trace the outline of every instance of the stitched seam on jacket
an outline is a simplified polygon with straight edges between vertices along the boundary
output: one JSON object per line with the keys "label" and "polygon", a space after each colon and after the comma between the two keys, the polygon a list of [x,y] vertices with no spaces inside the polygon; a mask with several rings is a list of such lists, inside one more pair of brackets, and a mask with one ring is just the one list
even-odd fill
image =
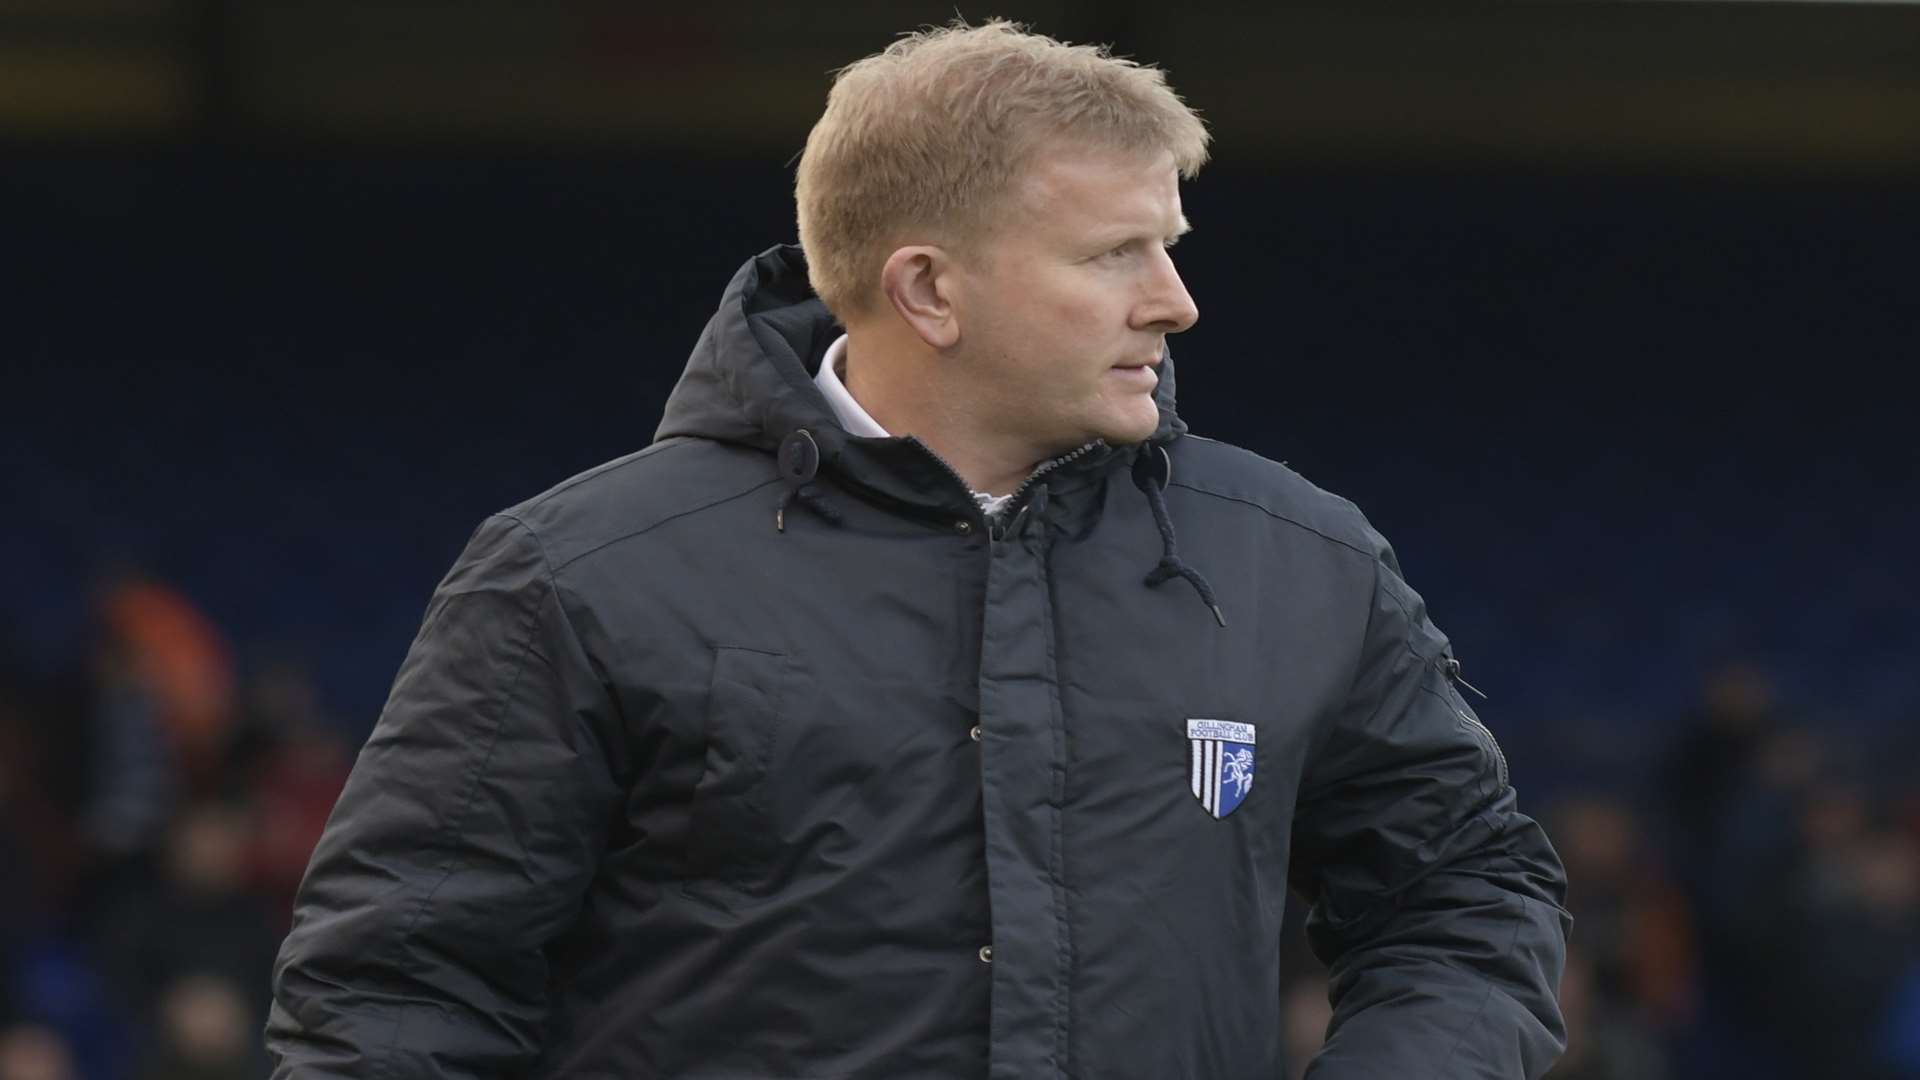
{"label": "stitched seam on jacket", "polygon": [[739,492],[669,515],[631,532],[606,540],[595,546],[572,556],[563,563],[551,568],[550,572],[557,572],[565,569],[585,558],[609,547],[637,537],[675,520],[705,511],[753,494],[765,488],[783,482],[777,476]]}
{"label": "stitched seam on jacket", "polygon": [[[500,732],[504,726],[506,703],[517,688],[527,666],[527,657],[533,653],[533,629],[543,597],[535,597],[527,610],[520,633],[525,639],[495,701],[494,717],[485,747],[472,767],[465,782],[467,790],[458,810],[448,815],[435,835],[436,842],[456,828],[469,812],[483,776],[498,745]],[[452,875],[456,857],[449,854],[440,866],[437,879],[418,901],[414,911],[396,939],[396,946],[405,944],[424,917],[438,891]],[[397,1068],[399,1036],[407,1010],[404,1004],[397,1012],[389,1042],[377,1074],[393,1077]],[[552,589],[552,572],[548,567],[548,588]],[[525,529],[516,519],[515,524]]]}
{"label": "stitched seam on jacket", "polygon": [[663,440],[611,462],[603,463],[561,483],[521,505],[532,508],[579,485],[603,476],[621,471],[630,466],[671,449],[691,445],[691,442],[671,442]]}
{"label": "stitched seam on jacket", "polygon": [[[503,512],[494,516],[515,522],[527,532],[540,552],[542,566],[546,569],[549,591],[557,613],[568,635],[579,648],[582,655],[586,655],[586,649],[572,616],[568,611],[564,591],[558,581],[558,570],[553,563],[543,539],[531,525],[512,513]],[[624,772],[613,768],[614,758],[610,756],[605,758],[611,777],[623,788],[627,786],[629,778]],[[617,700],[610,694],[604,694],[602,700],[617,724],[622,714]],[[592,733],[597,739],[604,733],[595,729]],[[607,747],[610,755],[615,748]]]}
{"label": "stitched seam on jacket", "polygon": [[1273,510],[1261,504],[1250,500],[1200,487],[1184,481],[1172,481],[1166,486],[1182,488],[1203,495],[1252,508],[1276,520],[1284,522],[1333,544],[1353,551],[1370,559],[1376,558],[1373,552],[1352,542],[1329,534],[1313,526]]}

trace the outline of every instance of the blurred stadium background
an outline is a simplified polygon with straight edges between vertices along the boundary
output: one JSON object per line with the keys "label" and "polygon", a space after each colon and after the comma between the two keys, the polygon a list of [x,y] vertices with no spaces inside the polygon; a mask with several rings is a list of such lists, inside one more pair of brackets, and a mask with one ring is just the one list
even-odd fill
{"label": "blurred stadium background", "polygon": [[[1920,1077],[1920,485],[1910,371],[1920,352],[1920,5],[1817,3],[1332,3],[1244,13],[1237,4],[1065,1],[976,8],[1162,65],[1214,127],[1216,162],[1185,190],[1195,231],[1178,255],[1204,318],[1180,340],[1182,411],[1196,429],[1282,459],[1370,513],[1455,641],[1530,809],[1547,819],[1573,875],[1574,955],[1564,990],[1574,1039],[1558,1078]],[[0,580],[0,1080],[257,1076],[268,967],[305,857],[437,581],[480,517],[649,440],[661,405],[726,278],[749,254],[792,237],[791,167],[835,68],[955,9],[947,3],[657,5],[493,0],[0,0]],[[1324,983],[1297,939],[1286,1024],[1302,1060],[1325,1025]]]}

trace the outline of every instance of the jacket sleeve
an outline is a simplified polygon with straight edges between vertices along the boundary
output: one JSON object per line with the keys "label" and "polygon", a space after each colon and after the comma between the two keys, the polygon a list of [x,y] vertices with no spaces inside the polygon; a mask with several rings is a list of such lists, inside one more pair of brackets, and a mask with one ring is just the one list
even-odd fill
{"label": "jacket sleeve", "polygon": [[538,539],[513,518],[499,516],[484,522],[439,588],[313,855],[277,962],[266,1036],[276,1080],[519,1076],[537,1056],[545,1017],[546,947],[574,918],[593,873],[618,795],[607,696],[574,633]]}
{"label": "jacket sleeve", "polygon": [[1326,1043],[1307,1071],[1308,1080],[1356,1080],[1375,1077],[1536,1078],[1544,1074],[1566,1045],[1557,995],[1570,919],[1564,909],[1565,871],[1539,825],[1518,811],[1504,755],[1454,686],[1447,640],[1428,620],[1422,599],[1401,579],[1391,548],[1376,535],[1372,607],[1353,690],[1309,761],[1294,827],[1291,884],[1312,903],[1306,927],[1311,948],[1328,966],[1333,1014]]}

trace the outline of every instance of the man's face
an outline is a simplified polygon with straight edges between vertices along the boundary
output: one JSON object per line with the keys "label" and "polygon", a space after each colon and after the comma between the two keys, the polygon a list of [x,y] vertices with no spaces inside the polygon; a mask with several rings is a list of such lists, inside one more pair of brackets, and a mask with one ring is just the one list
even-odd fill
{"label": "man's face", "polygon": [[952,358],[969,366],[969,381],[979,389],[974,420],[1010,445],[1028,444],[1036,461],[1099,439],[1122,444],[1143,441],[1157,428],[1158,412],[1153,397],[1165,336],[1191,327],[1199,315],[1169,257],[1168,247],[1187,227],[1181,211],[1177,170],[1169,157],[1072,147],[1044,153],[1015,184],[1002,218],[961,265],[962,288],[955,304],[961,333]]}

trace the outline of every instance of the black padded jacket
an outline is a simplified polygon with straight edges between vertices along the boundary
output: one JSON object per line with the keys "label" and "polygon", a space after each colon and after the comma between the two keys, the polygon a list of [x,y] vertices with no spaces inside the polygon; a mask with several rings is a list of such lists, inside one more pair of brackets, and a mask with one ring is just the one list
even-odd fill
{"label": "black padded jacket", "polygon": [[1190,435],[1175,412],[1172,360],[1161,365],[1159,431],[1139,446],[1092,444],[1039,467],[1003,515],[985,518],[955,473],[918,441],[848,436],[810,380],[837,329],[807,287],[798,249],[783,246],[746,264],[698,344],[652,445],[486,520],[441,585],[313,858],[277,968],[267,1038],[279,1078],[574,1077],[710,1079],[936,1077],[1263,1080],[1281,1075],[1281,914],[1292,890],[1311,904],[1309,940],[1330,967],[1334,1021],[1310,1077],[1539,1077],[1565,1041],[1555,994],[1564,951],[1563,871],[1540,827],[1518,811],[1501,749],[1456,689],[1449,645],[1357,509],[1259,455]]}

